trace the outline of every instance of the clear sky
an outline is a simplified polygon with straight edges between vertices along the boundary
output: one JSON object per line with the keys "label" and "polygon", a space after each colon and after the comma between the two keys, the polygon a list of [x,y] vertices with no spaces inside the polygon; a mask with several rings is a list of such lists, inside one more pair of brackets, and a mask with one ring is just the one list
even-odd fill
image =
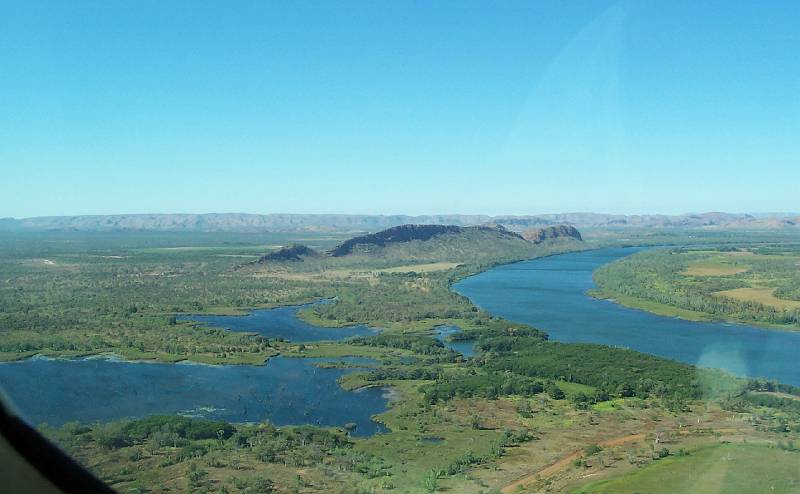
{"label": "clear sky", "polygon": [[0,1],[0,216],[176,212],[423,213],[527,214],[576,211],[644,213],[800,211],[800,2],[658,1],[366,1],[362,2],[168,1]]}

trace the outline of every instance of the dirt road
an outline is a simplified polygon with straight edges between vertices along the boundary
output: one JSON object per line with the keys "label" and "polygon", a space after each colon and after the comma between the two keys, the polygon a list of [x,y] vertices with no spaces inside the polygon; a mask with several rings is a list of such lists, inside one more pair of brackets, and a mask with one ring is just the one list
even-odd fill
{"label": "dirt road", "polygon": [[[517,488],[534,482],[539,478],[545,478],[550,476],[562,469],[568,466],[575,460],[579,458],[583,455],[583,450],[578,450],[560,459],[551,465],[511,483],[501,489],[501,494],[509,494],[514,492]],[[645,439],[645,434],[630,434],[618,437],[599,443],[599,446],[606,448],[637,441]]]}
{"label": "dirt road", "polygon": [[[527,485],[534,482],[538,479],[543,479],[549,477],[568,466],[575,460],[579,458],[583,455],[583,450],[578,450],[560,459],[551,465],[515,481],[507,485],[501,489],[501,494],[509,494],[514,492],[518,487]],[[618,437],[598,443],[601,447],[606,448],[646,439],[644,433],[639,434],[630,434]],[[734,433],[741,432],[741,428],[720,428],[713,431],[720,433]],[[683,435],[692,433],[692,430],[680,430],[676,433]]]}

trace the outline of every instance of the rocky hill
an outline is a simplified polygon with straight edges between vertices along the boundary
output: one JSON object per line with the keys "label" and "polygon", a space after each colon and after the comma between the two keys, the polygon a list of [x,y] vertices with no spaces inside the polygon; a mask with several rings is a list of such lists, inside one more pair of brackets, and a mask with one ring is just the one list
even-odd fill
{"label": "rocky hill", "polygon": [[581,233],[575,227],[568,225],[558,225],[544,228],[526,230],[522,232],[522,237],[535,244],[539,244],[548,240],[563,239],[567,238],[582,241]]}
{"label": "rocky hill", "polygon": [[[401,225],[374,234],[358,236],[346,241],[329,251],[330,256],[344,260],[350,258],[356,259],[366,257],[383,262],[443,262],[456,263],[471,262],[475,263],[519,260],[542,254],[542,249],[549,249],[553,243],[549,237],[537,244],[524,239],[519,233],[513,232],[499,225],[487,225],[463,227],[455,225]],[[558,242],[578,242],[574,237],[565,237]]]}
{"label": "rocky hill", "polygon": [[471,233],[483,233],[500,237],[513,238],[523,240],[519,234],[507,230],[500,226],[484,226],[464,227],[453,225],[425,225],[409,224],[394,227],[372,234],[355,237],[342,243],[329,252],[334,257],[339,257],[359,252],[374,251],[376,247],[381,248],[394,244],[404,243],[416,241],[427,241],[438,236],[464,236]]}
{"label": "rocky hill", "polygon": [[524,232],[527,238],[500,225],[463,226],[451,225],[429,225],[407,224],[386,229],[372,234],[360,235],[347,240],[326,252],[320,253],[304,245],[291,245],[261,256],[257,263],[285,262],[297,262],[324,257],[357,259],[366,256],[374,259],[406,261],[461,261],[469,259],[525,258],[541,245],[553,241],[581,241],[581,236],[576,228],[566,225],[562,225]]}
{"label": "rocky hill", "polygon": [[257,262],[262,263],[280,261],[301,262],[308,258],[315,258],[321,256],[318,252],[304,245],[295,244],[290,246],[284,247],[276,251],[263,255]]}

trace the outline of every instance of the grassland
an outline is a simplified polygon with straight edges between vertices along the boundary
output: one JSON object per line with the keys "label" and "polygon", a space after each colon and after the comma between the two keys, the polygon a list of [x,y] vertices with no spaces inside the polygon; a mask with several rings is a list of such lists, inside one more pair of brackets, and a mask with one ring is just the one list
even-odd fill
{"label": "grassland", "polygon": [[688,264],[687,269],[680,273],[689,276],[725,276],[734,275],[748,271],[748,268],[739,266],[731,265],[723,261],[717,260],[711,261],[695,261]]}
{"label": "grassland", "polygon": [[666,458],[626,475],[585,486],[574,492],[583,494],[596,493],[672,493],[676,492],[717,493],[750,493],[767,492],[779,494],[795,493],[800,491],[800,453],[762,445],[744,444],[719,444],[690,451],[686,455]]}
{"label": "grassland", "polygon": [[459,266],[459,263],[449,262],[436,262],[438,263],[416,264],[404,265],[376,270],[377,272],[396,273],[411,273],[415,272],[420,273],[439,271],[451,269]]}
{"label": "grassland", "polygon": [[716,292],[717,296],[725,297],[746,302],[753,302],[767,306],[783,310],[793,310],[800,309],[800,301],[782,299],[775,296],[776,288],[768,287],[744,287]]}

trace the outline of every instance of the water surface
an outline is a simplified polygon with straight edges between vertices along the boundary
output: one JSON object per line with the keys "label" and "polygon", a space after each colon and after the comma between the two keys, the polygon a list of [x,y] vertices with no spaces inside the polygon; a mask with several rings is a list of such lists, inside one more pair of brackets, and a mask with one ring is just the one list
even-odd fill
{"label": "water surface", "polygon": [[595,287],[591,273],[602,265],[641,250],[637,248],[611,248],[605,249],[559,255],[501,266],[461,281],[454,286],[456,290],[490,313],[545,330],[553,340],[572,342],[588,342],[625,347],[702,366],[722,368],[739,375],[772,378],[789,384],[800,385],[800,333],[766,329],[745,325],[720,322],[695,322],[662,316],[622,306],[611,301],[594,299],[585,293]]}
{"label": "water surface", "polygon": [[314,362],[346,361],[358,365],[376,363],[365,359],[314,359],[277,357],[269,360],[264,366],[232,365],[175,364],[125,361],[95,358],[73,360],[38,358],[0,364],[0,383],[30,423],[58,425],[75,420],[86,423],[147,416],[157,414],[177,414],[236,422],[259,422],[268,420],[277,425],[312,424],[323,426],[342,426],[351,421],[358,425],[353,435],[370,435],[386,429],[369,418],[373,415],[384,412],[387,407],[387,392],[380,388],[366,388],[356,391],[344,391],[337,382],[337,378],[355,369],[315,367]]}
{"label": "water surface", "polygon": [[436,338],[442,342],[446,348],[448,348],[462,355],[466,358],[469,358],[475,355],[475,351],[474,346],[475,342],[471,340],[464,340],[450,341],[449,336],[462,331],[461,327],[450,325],[441,325],[434,328]]}
{"label": "water surface", "polygon": [[232,331],[254,333],[270,338],[279,338],[294,342],[304,342],[326,340],[341,340],[355,336],[367,336],[375,334],[376,330],[363,325],[359,325],[341,328],[334,328],[314,326],[298,318],[297,312],[314,304],[296,306],[284,306],[271,309],[260,309],[254,310],[243,316],[196,315],[187,315],[179,316],[178,320],[191,320],[209,326],[224,328]]}
{"label": "water surface", "polygon": [[[353,368],[317,368],[314,363],[345,361],[354,365],[375,365],[376,361],[360,358],[310,359],[276,357],[263,366],[231,365],[168,364],[96,358],[70,360],[38,358],[0,365],[0,383],[29,421],[34,424],[45,422],[56,426],[72,420],[83,422],[106,421],[160,414],[178,414],[237,422],[257,422],[268,420],[277,425],[301,424],[305,423],[326,426],[342,426],[350,421],[358,424],[354,435],[369,435],[386,429],[369,418],[386,410],[387,400],[385,389],[371,388],[346,392],[337,383],[338,378],[357,369]],[[374,334],[375,330],[365,326],[330,328],[313,326],[297,318],[297,311],[310,305],[301,305],[254,311],[244,316],[213,316],[201,315],[181,316],[181,320],[192,320],[202,324],[298,342],[333,340]]]}

